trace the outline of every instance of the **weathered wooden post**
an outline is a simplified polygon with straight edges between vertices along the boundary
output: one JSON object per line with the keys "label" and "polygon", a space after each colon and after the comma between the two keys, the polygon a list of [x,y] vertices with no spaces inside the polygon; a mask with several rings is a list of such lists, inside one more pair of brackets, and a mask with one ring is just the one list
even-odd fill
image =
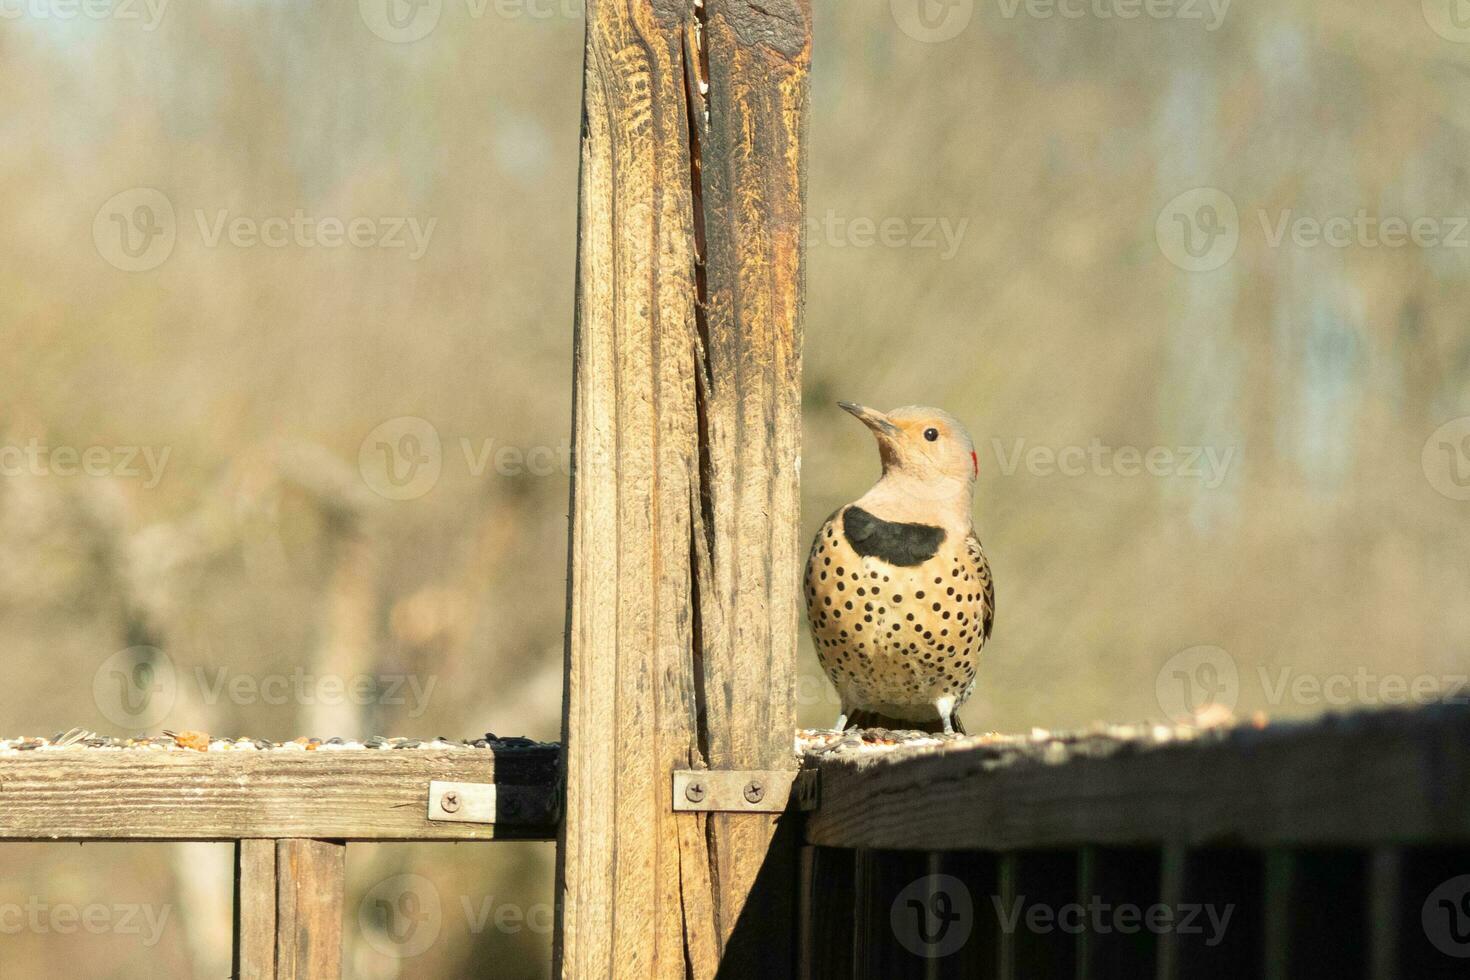
{"label": "weathered wooden post", "polygon": [[241,839],[236,845],[234,976],[238,980],[328,980],[342,976],[342,940],[345,880],[345,844],[341,841],[302,839]]}
{"label": "weathered wooden post", "polygon": [[673,811],[671,775],[682,768],[742,773],[793,769],[793,684],[799,584],[798,521],[799,416],[804,226],[804,134],[810,42],[809,0],[588,0],[575,365],[575,445],[564,731],[567,805],[559,859],[558,970],[567,978],[790,975],[794,877],[779,814]]}

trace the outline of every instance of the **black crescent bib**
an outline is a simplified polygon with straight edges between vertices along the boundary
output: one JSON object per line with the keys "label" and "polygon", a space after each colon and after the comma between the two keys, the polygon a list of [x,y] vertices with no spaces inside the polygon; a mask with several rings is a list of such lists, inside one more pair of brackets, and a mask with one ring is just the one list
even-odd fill
{"label": "black crescent bib", "polygon": [[849,506],[843,516],[843,533],[852,548],[861,556],[877,558],[892,565],[903,567],[917,566],[933,557],[947,536],[942,528],[925,524],[897,523],[883,520],[856,506]]}

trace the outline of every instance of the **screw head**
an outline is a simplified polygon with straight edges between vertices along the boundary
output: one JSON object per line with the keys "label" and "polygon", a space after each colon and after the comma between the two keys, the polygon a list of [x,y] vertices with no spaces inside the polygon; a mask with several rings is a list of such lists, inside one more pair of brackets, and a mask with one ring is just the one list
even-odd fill
{"label": "screw head", "polygon": [[764,787],[759,781],[753,780],[747,784],[744,790],[745,799],[750,803],[755,804],[761,802],[764,796]]}
{"label": "screw head", "polygon": [[703,783],[697,781],[687,784],[685,794],[687,800],[693,803],[698,803],[704,800],[706,795],[706,791]]}
{"label": "screw head", "polygon": [[444,793],[441,799],[441,809],[448,813],[453,813],[458,811],[461,807],[461,799],[458,791],[449,791]]}

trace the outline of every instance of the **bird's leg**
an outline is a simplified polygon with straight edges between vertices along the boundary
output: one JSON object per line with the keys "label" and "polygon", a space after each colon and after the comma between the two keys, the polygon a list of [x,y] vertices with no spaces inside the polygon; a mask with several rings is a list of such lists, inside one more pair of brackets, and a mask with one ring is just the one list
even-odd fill
{"label": "bird's leg", "polygon": [[846,712],[844,710],[838,717],[834,725],[834,729],[839,733],[845,731],[848,717]]}
{"label": "bird's leg", "polygon": [[953,697],[943,697],[936,700],[935,705],[942,720],[944,734],[951,735],[955,734],[953,723],[954,701]]}

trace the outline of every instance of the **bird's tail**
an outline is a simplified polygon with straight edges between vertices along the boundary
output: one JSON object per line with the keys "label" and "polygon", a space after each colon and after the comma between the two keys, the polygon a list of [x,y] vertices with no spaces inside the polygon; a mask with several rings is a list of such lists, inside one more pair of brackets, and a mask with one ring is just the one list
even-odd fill
{"label": "bird's tail", "polygon": [[[943,721],[936,712],[935,717],[919,720],[901,719],[871,711],[857,710],[848,715],[848,729],[865,729],[878,728],[899,731],[917,731],[929,733],[942,733],[944,729]],[[953,717],[953,727],[956,734],[967,734],[957,713]]]}

